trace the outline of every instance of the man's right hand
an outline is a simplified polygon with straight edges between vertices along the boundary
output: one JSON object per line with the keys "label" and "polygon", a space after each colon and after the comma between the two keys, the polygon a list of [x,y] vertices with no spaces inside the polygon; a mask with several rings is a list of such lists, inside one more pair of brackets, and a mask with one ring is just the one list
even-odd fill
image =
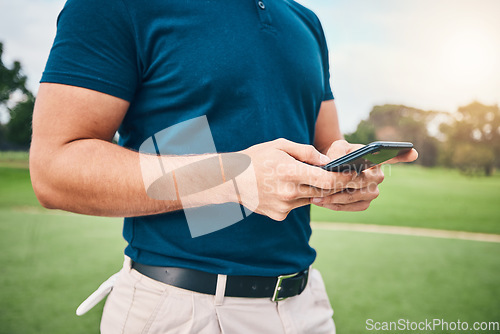
{"label": "man's right hand", "polygon": [[[281,221],[285,219],[291,210],[311,203],[311,199],[330,196],[347,188],[354,189],[359,189],[363,187],[367,179],[361,177],[357,182],[355,173],[337,173],[329,172],[317,167],[328,163],[331,159],[317,151],[312,145],[298,144],[285,139],[278,139],[273,141],[255,145],[240,152],[250,156],[257,181],[258,195],[258,205],[255,212],[265,215],[275,220]],[[242,204],[246,206],[245,199],[252,199],[252,194],[245,193],[246,189],[240,189]],[[255,203],[249,203],[252,208]],[[356,201],[357,197],[351,200]]]}

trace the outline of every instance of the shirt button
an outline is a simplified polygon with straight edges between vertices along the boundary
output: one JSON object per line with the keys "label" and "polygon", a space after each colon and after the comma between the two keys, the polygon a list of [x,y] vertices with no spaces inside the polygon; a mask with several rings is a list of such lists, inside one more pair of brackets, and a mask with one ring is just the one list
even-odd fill
{"label": "shirt button", "polygon": [[259,1],[258,4],[258,5],[263,11],[266,7],[263,1]]}

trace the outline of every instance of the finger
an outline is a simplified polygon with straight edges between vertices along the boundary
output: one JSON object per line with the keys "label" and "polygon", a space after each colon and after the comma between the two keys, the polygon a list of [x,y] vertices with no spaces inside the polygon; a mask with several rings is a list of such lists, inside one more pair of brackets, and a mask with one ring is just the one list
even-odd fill
{"label": "finger", "polygon": [[300,162],[298,162],[292,167],[289,165],[282,173],[285,179],[291,182],[295,182],[304,185],[327,190],[332,190],[335,192],[348,188],[359,189],[365,187],[369,184],[374,182],[379,183],[383,181],[383,174],[380,168],[377,167],[358,175],[355,171],[332,172],[324,170],[315,166],[311,166]]}
{"label": "finger", "polygon": [[358,202],[363,201],[371,201],[379,196],[379,190],[377,186],[373,187],[369,187],[360,189],[347,189],[341,192],[336,193],[326,197],[317,197],[312,199],[311,202],[314,204],[349,204]]}
{"label": "finger", "polygon": [[372,187],[376,186],[382,182],[385,177],[380,165],[371,168],[364,170],[359,174],[356,175],[351,182],[346,185],[346,188],[361,189],[361,188]]}
{"label": "finger", "polygon": [[292,209],[292,210],[296,208],[311,204],[310,202],[310,198],[301,198],[296,200],[291,203]]}
{"label": "finger", "polygon": [[285,139],[279,139],[275,141],[278,143],[278,148],[282,150],[297,160],[309,164],[319,166],[323,165],[329,162],[330,160],[328,157],[322,154],[318,151],[311,145],[300,144],[289,141]]}
{"label": "finger", "polygon": [[293,204],[294,208],[296,208],[311,204],[310,202],[310,198],[300,198],[302,199],[297,199]]}
{"label": "finger", "polygon": [[344,140],[338,140],[334,142],[333,142],[327,152],[327,156],[332,160],[333,160],[345,155],[351,151],[351,144]]}
{"label": "finger", "polygon": [[369,206],[371,202],[372,201],[361,201],[357,202],[348,204],[326,204],[318,205],[328,209],[336,211],[346,211],[353,212],[362,211],[366,210]]}
{"label": "finger", "polygon": [[345,188],[349,185],[353,188],[361,188],[360,181],[353,181],[358,175],[354,172],[333,172],[327,171],[315,166],[306,165],[306,164],[299,163],[295,166],[293,175],[290,176],[290,180],[298,183],[304,185],[327,190],[339,191]]}
{"label": "finger", "polygon": [[337,192],[339,192],[339,190],[331,189],[325,189],[309,186],[310,185],[299,184],[297,188],[296,198],[298,199],[305,198],[309,199],[314,198],[321,198],[328,197]]}
{"label": "finger", "polygon": [[404,162],[411,162],[417,159],[418,157],[418,153],[415,149],[411,149],[410,151],[406,153],[391,159],[384,163],[395,164],[393,163]]}
{"label": "finger", "polygon": [[334,193],[341,191],[345,189],[358,189],[375,186],[381,183],[384,179],[384,175],[380,167],[375,167],[371,169],[363,171],[360,175],[355,172],[333,172],[325,171],[319,168],[312,167],[312,171],[310,166],[301,166],[297,168],[298,174],[296,177],[300,176],[297,182],[330,191]]}
{"label": "finger", "polygon": [[358,174],[355,172],[348,173],[346,172],[336,173],[339,174],[345,174],[345,177],[341,177],[337,178],[336,189],[360,189],[368,187],[375,187],[379,184],[384,180],[384,174],[380,166],[376,166],[365,170]]}
{"label": "finger", "polygon": [[311,204],[310,203],[309,199],[303,198],[305,199],[298,199],[290,201],[281,201],[280,203],[273,205],[272,210],[265,214],[271,218],[278,221],[283,221],[293,209],[307,205]]}
{"label": "finger", "polygon": [[332,195],[335,191],[327,189],[316,188],[311,186],[303,185],[292,182],[288,182],[280,185],[278,191],[275,195],[275,198],[279,199],[284,203],[288,203],[300,199],[305,199],[309,202],[310,198],[315,197],[326,197]]}
{"label": "finger", "polygon": [[375,182],[378,184],[382,182],[384,178],[384,174],[382,168],[382,166],[378,165],[371,168],[364,170],[361,174],[357,175],[360,176],[365,179],[366,184],[370,183]]}

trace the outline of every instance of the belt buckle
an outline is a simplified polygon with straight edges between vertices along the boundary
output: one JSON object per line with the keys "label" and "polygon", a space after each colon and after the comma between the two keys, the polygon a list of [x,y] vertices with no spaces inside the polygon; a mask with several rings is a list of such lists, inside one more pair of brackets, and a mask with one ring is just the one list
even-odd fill
{"label": "belt buckle", "polygon": [[299,272],[297,273],[286,275],[282,275],[278,276],[277,283],[274,290],[273,296],[271,297],[271,301],[275,302],[280,301],[281,301],[288,298],[289,297],[278,297],[280,291],[282,287],[281,286],[283,280],[296,276],[300,273]]}

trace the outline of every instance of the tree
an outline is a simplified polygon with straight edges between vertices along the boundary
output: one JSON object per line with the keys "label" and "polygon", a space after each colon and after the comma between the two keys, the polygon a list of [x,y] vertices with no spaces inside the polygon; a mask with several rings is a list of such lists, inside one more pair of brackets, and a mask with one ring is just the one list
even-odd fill
{"label": "tree", "polygon": [[397,105],[387,104],[380,106],[374,106],[367,119],[360,122],[356,131],[353,133],[346,135],[346,139],[350,141],[366,144],[375,140],[402,141],[411,141],[420,154],[417,163],[427,166],[433,166],[437,164],[439,141],[428,133],[428,124],[440,113],[432,111],[426,111],[402,105]]}
{"label": "tree", "polygon": [[374,126],[370,122],[366,120],[362,120],[358,125],[356,131],[352,133],[345,135],[345,139],[349,142],[353,143],[368,144],[376,140],[375,130]]}
{"label": "tree", "polygon": [[469,143],[465,143],[462,145],[456,146],[452,154],[452,164],[464,173],[470,175],[477,174],[484,170],[486,175],[491,175],[491,169],[493,165],[495,156],[491,147]]}
{"label": "tree", "polygon": [[458,108],[457,112],[452,120],[449,124],[442,124],[441,131],[446,135],[446,147],[449,154],[445,157],[445,161],[450,165],[457,167],[463,171],[469,173],[477,173],[478,170],[483,170],[486,175],[491,175],[494,167],[500,167],[500,108],[496,105],[488,106],[475,101],[468,105]]}
{"label": "tree", "polygon": [[3,53],[3,45],[0,41],[0,105],[4,105],[11,99],[12,95],[16,92],[20,92],[24,94],[30,93],[26,86],[27,77],[22,74],[21,70],[21,66],[20,62],[16,61],[13,63],[12,68],[8,68],[4,63],[2,59]]}
{"label": "tree", "polygon": [[0,149],[17,148],[28,148],[31,140],[31,121],[34,104],[34,96],[26,87],[27,77],[23,74],[20,62],[15,61],[10,68],[2,61],[3,51],[3,45],[0,41],[0,108],[9,113],[11,119],[4,125],[0,124]]}
{"label": "tree", "polygon": [[7,140],[14,144],[19,145],[19,147],[24,149],[28,149],[31,141],[32,127],[32,117],[35,99],[31,94],[25,101],[18,102],[14,107],[10,109],[10,113],[11,117],[7,125],[7,132],[6,134]]}

